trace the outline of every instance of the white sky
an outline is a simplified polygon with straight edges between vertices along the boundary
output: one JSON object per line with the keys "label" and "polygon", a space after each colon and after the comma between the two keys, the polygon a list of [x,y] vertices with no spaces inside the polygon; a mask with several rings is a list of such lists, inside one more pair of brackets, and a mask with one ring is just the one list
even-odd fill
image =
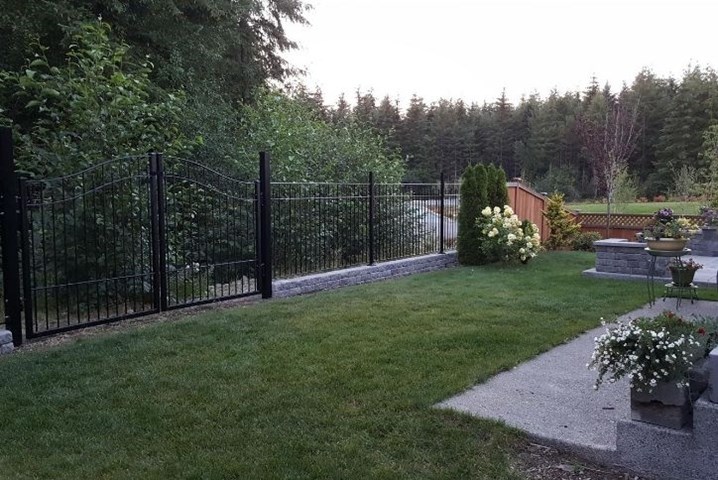
{"label": "white sky", "polygon": [[624,82],[629,84],[642,67],[649,67],[658,75],[680,77],[689,64],[718,67],[718,0],[376,0],[307,0],[315,7],[306,14],[311,26],[286,25],[289,37],[300,43],[300,50],[286,55],[291,63],[308,71],[302,82],[310,88],[321,87],[326,103],[334,103],[342,91],[352,104],[356,89],[372,91],[377,100],[388,94],[406,107],[413,92],[423,97],[427,103],[442,98],[462,99],[467,102],[492,102],[505,87],[508,98],[515,104],[523,94],[538,93],[544,97],[555,87],[559,92],[585,89],[594,74],[602,87],[607,80],[616,92]]}

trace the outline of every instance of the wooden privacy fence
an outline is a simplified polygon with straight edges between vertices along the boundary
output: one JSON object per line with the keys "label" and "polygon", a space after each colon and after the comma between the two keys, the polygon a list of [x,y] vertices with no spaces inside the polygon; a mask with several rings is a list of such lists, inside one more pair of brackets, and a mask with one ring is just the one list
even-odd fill
{"label": "wooden privacy fence", "polygon": [[[608,221],[607,214],[603,213],[574,213],[577,222],[581,223],[582,228],[582,232],[597,232],[604,238],[622,238],[628,240],[636,240],[636,234],[642,231],[645,225],[653,219],[654,214],[611,214],[611,227],[607,231]],[[693,215],[680,215],[692,221],[699,221],[701,216]]]}
{"label": "wooden privacy fence", "polygon": [[507,186],[509,197],[509,203],[520,219],[528,219],[539,227],[542,242],[548,239],[550,233],[547,222],[543,215],[545,209],[546,197],[519,182],[508,182]]}

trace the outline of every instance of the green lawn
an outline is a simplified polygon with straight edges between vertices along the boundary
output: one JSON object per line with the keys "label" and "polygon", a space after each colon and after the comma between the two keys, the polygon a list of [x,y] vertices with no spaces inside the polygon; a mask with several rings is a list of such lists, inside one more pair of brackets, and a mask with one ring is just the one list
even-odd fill
{"label": "green lawn", "polygon": [[610,318],[645,303],[645,285],[641,282],[619,282],[584,278],[579,273],[594,264],[593,254],[560,252],[542,255],[527,266],[459,268],[363,286],[189,316],[179,321],[103,334],[67,345],[0,358],[0,396],[2,403],[0,465],[3,478],[318,478],[337,479],[456,478],[515,479],[509,462],[522,437],[500,424],[433,409],[432,405],[597,325],[600,317]]}
{"label": "green lawn", "polygon": [[[612,211],[616,213],[631,214],[652,214],[663,208],[669,208],[673,209],[675,213],[682,215],[698,215],[701,202],[683,202],[677,201],[675,202],[661,202],[639,203],[618,204]],[[565,206],[572,210],[577,210],[583,213],[606,213],[606,203],[572,203]]]}

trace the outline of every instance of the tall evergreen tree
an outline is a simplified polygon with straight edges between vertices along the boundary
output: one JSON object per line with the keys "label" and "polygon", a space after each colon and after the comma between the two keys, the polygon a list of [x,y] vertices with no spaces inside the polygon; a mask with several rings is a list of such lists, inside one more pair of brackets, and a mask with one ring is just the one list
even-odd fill
{"label": "tall evergreen tree", "polygon": [[686,71],[672,101],[670,110],[665,122],[657,149],[656,171],[658,175],[656,183],[661,192],[667,192],[672,189],[674,176],[682,166],[689,166],[699,170],[705,170],[708,165],[699,158],[703,142],[703,133],[709,127],[718,123],[718,77],[712,69],[703,70],[698,66]]}
{"label": "tall evergreen tree", "polygon": [[356,96],[356,103],[353,109],[353,118],[361,124],[374,127],[376,126],[376,115],[377,111],[376,104],[376,100],[371,91],[363,94],[357,89]]}
{"label": "tall evergreen tree", "polygon": [[409,106],[397,132],[402,152],[406,160],[409,180],[425,180],[422,170],[426,161],[428,141],[428,130],[427,107],[422,98],[415,95],[413,95],[410,101]]}
{"label": "tall evergreen tree", "polygon": [[495,201],[496,205],[502,207],[509,204],[509,197],[507,185],[507,181],[506,174],[502,168],[498,168],[496,174],[496,196]]}
{"label": "tall evergreen tree", "polygon": [[634,79],[629,94],[632,102],[638,102],[638,122],[642,133],[638,141],[638,145],[635,153],[629,160],[629,167],[641,180],[641,193],[652,197],[660,192],[660,178],[654,171],[657,160],[657,148],[666,117],[668,116],[672,98],[675,92],[675,84],[672,79],[659,79],[650,69],[643,69]]}

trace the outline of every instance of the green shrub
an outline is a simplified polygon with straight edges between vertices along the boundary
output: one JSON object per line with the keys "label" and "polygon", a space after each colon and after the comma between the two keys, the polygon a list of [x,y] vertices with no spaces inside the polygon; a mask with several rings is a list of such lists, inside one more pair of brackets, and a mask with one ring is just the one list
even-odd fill
{"label": "green shrub", "polygon": [[[478,265],[484,262],[480,246],[479,230],[475,222],[480,215],[482,207],[482,202],[485,202],[485,171],[482,165],[476,167],[468,166],[462,176],[460,192],[460,208],[458,218],[457,252],[459,263],[463,265]],[[483,198],[482,198],[480,185],[483,186]]]}
{"label": "green shrub", "polygon": [[477,201],[479,205],[479,210],[488,205],[489,204],[488,187],[488,168],[481,164],[477,164],[473,170],[473,174],[476,181],[476,189]]}
{"label": "green shrub", "polygon": [[544,244],[547,249],[553,250],[570,246],[575,236],[580,233],[581,226],[577,223],[572,215],[566,210],[564,202],[564,195],[560,193],[555,193],[548,197],[548,204],[546,210],[542,213],[548,223],[550,234],[548,239]]}
{"label": "green shrub", "polygon": [[486,205],[492,207],[497,206],[502,208],[509,203],[508,190],[506,186],[506,175],[503,168],[492,165],[488,165],[486,168],[487,174],[487,195],[488,199]]}
{"label": "green shrub", "polygon": [[502,207],[509,204],[509,200],[508,189],[506,185],[507,180],[505,171],[500,166],[496,170],[496,194],[494,206]]}
{"label": "green shrub", "polygon": [[594,251],[593,242],[600,240],[603,237],[597,232],[581,232],[576,235],[573,239],[571,243],[572,249],[578,251]]}

